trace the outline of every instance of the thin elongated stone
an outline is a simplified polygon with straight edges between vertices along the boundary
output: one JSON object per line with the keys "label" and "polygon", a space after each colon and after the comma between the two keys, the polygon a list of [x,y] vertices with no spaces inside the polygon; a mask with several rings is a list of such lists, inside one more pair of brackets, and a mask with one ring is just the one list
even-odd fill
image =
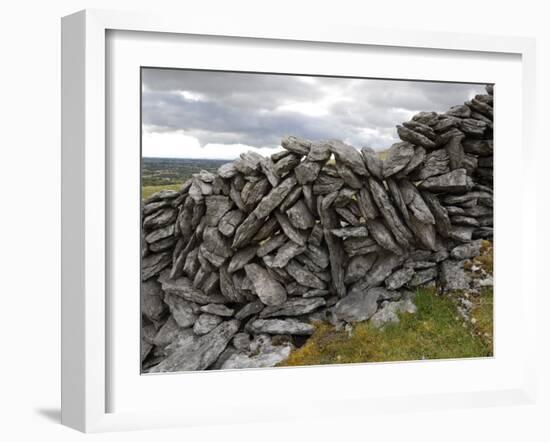
{"label": "thin elongated stone", "polygon": [[278,207],[291,190],[295,187],[297,182],[295,177],[292,176],[287,178],[269,192],[267,196],[264,197],[256,207],[252,213],[258,218],[264,218],[271,213],[274,209]]}

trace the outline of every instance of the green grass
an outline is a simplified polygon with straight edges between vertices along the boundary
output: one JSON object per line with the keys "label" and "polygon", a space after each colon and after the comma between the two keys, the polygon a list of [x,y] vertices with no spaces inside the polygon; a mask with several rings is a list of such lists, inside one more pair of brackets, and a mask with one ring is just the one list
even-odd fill
{"label": "green grass", "polygon": [[[351,334],[343,330],[337,330],[327,323],[317,323],[315,332],[305,345],[295,351],[280,365],[291,366],[413,360],[479,357],[492,356],[492,340],[484,336],[471,325],[465,323],[459,316],[452,298],[445,296],[437,296],[432,289],[420,289],[417,293],[414,301],[418,309],[416,314],[401,314],[399,324],[391,324],[382,329],[378,329],[366,322],[355,325]],[[492,301],[480,304],[478,327],[481,323],[492,322]]]}
{"label": "green grass", "polygon": [[472,311],[472,316],[475,322],[472,325],[473,328],[482,339],[492,348],[493,342],[493,290],[488,288],[482,292],[480,297],[475,300],[475,305]]}
{"label": "green grass", "polygon": [[146,199],[153,194],[161,190],[169,190],[167,189],[174,190],[178,190],[181,188],[181,184],[171,184],[167,185],[163,185],[143,186],[142,189],[142,200]]}

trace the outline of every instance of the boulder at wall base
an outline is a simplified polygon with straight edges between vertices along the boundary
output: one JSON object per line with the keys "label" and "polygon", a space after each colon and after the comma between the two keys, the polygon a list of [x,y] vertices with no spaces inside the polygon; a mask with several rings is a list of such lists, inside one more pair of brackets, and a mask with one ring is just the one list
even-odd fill
{"label": "boulder at wall base", "polygon": [[248,324],[246,328],[251,334],[260,334],[264,333],[272,335],[311,335],[314,331],[314,326],[306,322],[295,319],[257,319]]}
{"label": "boulder at wall base", "polygon": [[377,311],[379,294],[378,290],[369,290],[364,292],[357,292],[349,294],[343,298],[333,307],[332,312],[333,316],[336,321],[344,321],[350,323],[359,322],[367,320]]}
{"label": "boulder at wall base", "polygon": [[455,261],[448,259],[450,260],[443,261],[440,266],[440,283],[443,289],[448,291],[455,290],[467,290],[470,286],[471,279],[465,271],[464,266],[465,261]]}
{"label": "boulder at wall base", "polygon": [[199,337],[195,335],[187,329],[176,339],[168,346],[169,356],[157,365],[151,368],[148,372],[153,373],[182,371],[199,370],[204,370],[215,362],[239,329],[239,321],[236,320],[224,321],[209,333]]}
{"label": "boulder at wall base", "polygon": [[399,313],[415,313],[417,309],[414,303],[409,299],[405,299],[400,301],[388,303],[375,313],[370,319],[369,323],[373,325],[374,327],[379,328],[391,323],[399,323]]}

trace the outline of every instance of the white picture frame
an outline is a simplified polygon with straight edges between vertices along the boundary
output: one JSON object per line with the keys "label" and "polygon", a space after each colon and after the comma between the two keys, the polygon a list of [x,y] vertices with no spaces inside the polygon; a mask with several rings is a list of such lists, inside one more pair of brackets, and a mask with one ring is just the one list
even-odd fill
{"label": "white picture frame", "polygon": [[[108,31],[153,32],[165,35],[193,35],[283,41],[289,44],[304,42],[348,46],[374,46],[381,48],[425,49],[443,51],[467,51],[481,56],[485,53],[510,54],[521,57],[521,155],[523,162],[524,186],[521,191],[522,209],[518,222],[521,226],[521,295],[518,303],[524,310],[535,303],[536,289],[534,276],[526,261],[528,256],[534,256],[535,206],[534,177],[528,174],[534,157],[535,47],[533,39],[412,31],[394,32],[373,29],[317,24],[296,28],[279,23],[220,24],[197,21],[183,24],[175,17],[93,10],[86,10],[63,18],[62,25],[62,346],[62,423],[80,431],[91,432],[206,424],[216,422],[236,422],[231,411],[248,409],[249,413],[238,421],[253,421],[291,417],[304,413],[299,406],[277,407],[260,409],[251,402],[247,405],[242,397],[234,410],[207,415],[199,406],[194,414],[188,410],[112,411],[109,406],[111,349],[108,338],[112,315],[107,291],[110,231],[108,225],[110,204],[108,138],[106,123],[110,114],[106,73],[108,52],[106,38]],[[525,351],[519,356],[523,374],[503,387],[449,393],[438,387],[425,394],[390,394],[376,397],[339,397],[337,391],[327,400],[314,399],[307,416],[325,416],[337,414],[367,414],[373,411],[390,411],[433,408],[449,408],[533,402],[535,392],[534,345],[525,340]],[[525,336],[534,336],[535,324],[525,315],[517,318]],[[216,373],[238,379],[247,373]],[[442,375],[452,367],[441,365],[436,370]],[[352,369],[356,377],[365,366],[356,365]],[[416,365],[411,363],[400,369],[412,371]],[[286,378],[293,377],[292,369],[284,369]],[[499,247],[494,250],[498,261]],[[511,324],[497,324],[504,328]]]}

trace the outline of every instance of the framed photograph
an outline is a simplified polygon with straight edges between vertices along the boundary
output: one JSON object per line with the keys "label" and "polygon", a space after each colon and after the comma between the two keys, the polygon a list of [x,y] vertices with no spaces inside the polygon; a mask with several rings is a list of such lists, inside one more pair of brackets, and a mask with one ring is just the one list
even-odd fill
{"label": "framed photograph", "polygon": [[531,402],[534,395],[533,336],[536,328],[528,309],[535,301],[534,272],[527,262],[535,242],[533,177],[527,172],[533,159],[534,41],[520,38],[378,30],[315,25],[297,29],[280,25],[180,24],[176,18],[103,11],[81,11],[62,20],[62,220],[62,423],[85,432],[313,417]]}

